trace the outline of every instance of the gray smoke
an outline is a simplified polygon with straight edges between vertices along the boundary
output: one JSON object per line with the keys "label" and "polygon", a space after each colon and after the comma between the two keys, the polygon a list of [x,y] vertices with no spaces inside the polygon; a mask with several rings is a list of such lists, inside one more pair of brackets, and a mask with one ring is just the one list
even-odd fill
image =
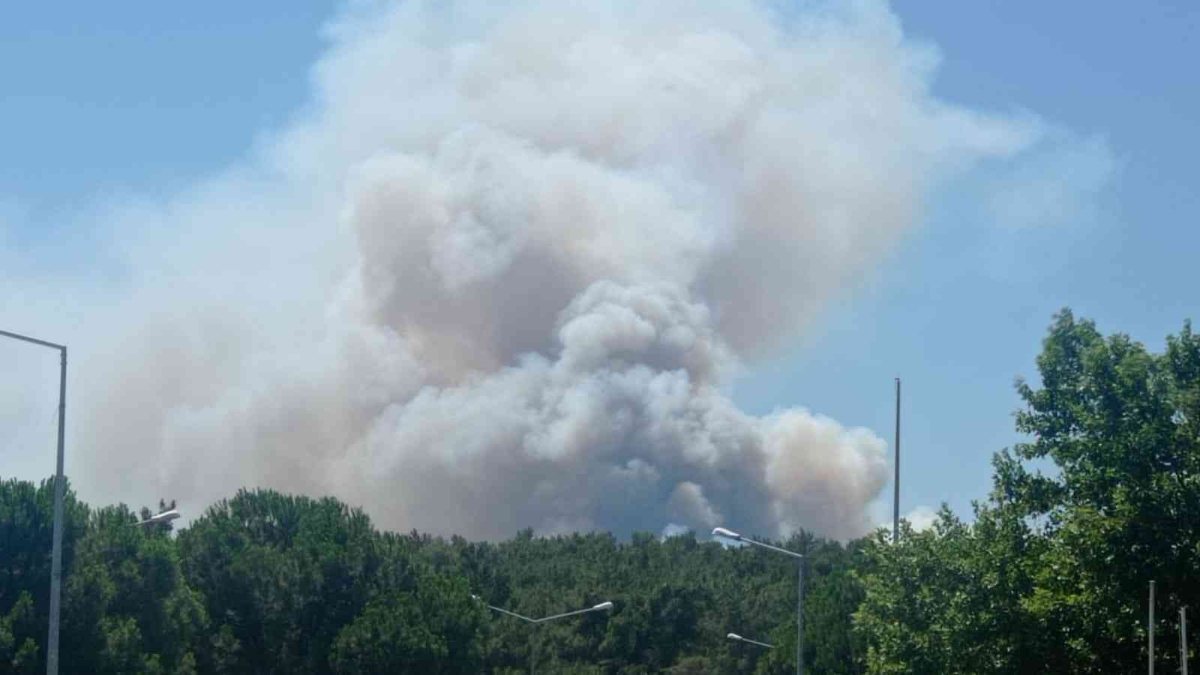
{"label": "gray smoke", "polygon": [[337,495],[366,508],[381,526],[497,538],[528,526],[545,533],[596,528],[622,531],[730,524],[775,536],[803,527],[840,538],[861,534],[871,525],[866,509],[888,479],[884,440],[798,407],[758,417],[740,411],[723,389],[739,370],[797,338],[831,299],[850,288],[917,222],[923,197],[939,180],[983,158],[1007,156],[1031,142],[1028,125],[947,105],[928,93],[935,60],[930,50],[909,44],[885,3],[783,6],[747,0],[618,0],[611,2],[413,0],[384,8],[349,10],[330,28],[331,47],[314,71],[315,100],[289,127],[263,139],[245,164],[165,202],[132,204],[106,217],[123,276],[100,288],[74,330],[82,347],[75,480],[85,492],[110,500],[167,497],[198,507],[243,485]]}

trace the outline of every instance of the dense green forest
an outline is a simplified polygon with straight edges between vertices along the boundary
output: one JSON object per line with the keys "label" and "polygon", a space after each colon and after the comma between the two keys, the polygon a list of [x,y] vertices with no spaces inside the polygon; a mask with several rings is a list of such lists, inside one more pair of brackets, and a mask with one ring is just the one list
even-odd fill
{"label": "dense green forest", "polygon": [[[249,489],[213,506],[177,533],[165,525],[137,527],[138,515],[125,506],[89,507],[68,494],[64,546],[63,673],[646,673],[782,673],[794,671],[796,582],[794,561],[749,547],[728,548],[691,533],[669,537],[641,533],[624,542],[602,532],[541,538],[526,530],[499,544],[377,531],[365,514],[337,501]],[[1055,318],[1038,359],[1040,383],[1016,385],[1025,404],[1015,417],[1023,442],[995,455],[994,488],[965,520],[944,509],[933,528],[919,533],[906,527],[897,545],[885,531],[844,545],[801,533],[778,545],[807,554],[805,653],[812,673],[927,673],[1136,672],[1147,662],[1147,583],[1157,580],[1157,667],[1168,673],[1179,667],[1178,608],[1200,606],[1200,340],[1187,325],[1158,354],[1120,334],[1107,337],[1065,311]],[[0,482],[0,673],[44,671],[52,484]],[[534,626],[487,610],[487,603],[536,617],[588,607],[609,599],[615,608]],[[725,639],[729,631],[775,644],[773,651]]]}

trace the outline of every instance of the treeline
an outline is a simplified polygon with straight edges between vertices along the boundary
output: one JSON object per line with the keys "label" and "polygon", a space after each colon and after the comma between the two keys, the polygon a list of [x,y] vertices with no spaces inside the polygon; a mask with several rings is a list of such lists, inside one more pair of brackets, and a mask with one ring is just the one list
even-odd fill
{"label": "treeline", "polygon": [[[124,506],[91,508],[67,493],[61,665],[63,673],[794,673],[796,585],[795,561],[752,548],[727,548],[691,533],[669,537],[641,533],[624,542],[602,533],[543,538],[526,531],[500,544],[376,531],[366,515],[339,502],[254,490],[215,504],[180,532],[163,525],[137,527],[139,516]],[[1200,343],[1188,325],[1157,354],[1122,335],[1105,336],[1065,311],[1056,317],[1038,360],[1041,384],[1017,384],[1026,405],[1017,415],[1017,429],[1030,440],[996,456],[993,490],[967,522],[944,510],[931,531],[905,530],[898,546],[884,532],[844,545],[801,534],[779,545],[806,553],[805,658],[810,673],[926,673],[1135,672],[1146,665],[1147,583],[1158,584],[1158,667],[1165,673],[1179,667],[1178,608],[1200,608]],[[44,671],[52,504],[50,483],[0,482],[0,673]],[[615,608],[534,626],[488,610],[487,603],[535,617],[589,607],[608,599]],[[776,645],[771,651],[725,638],[729,631]]]}
{"label": "treeline", "polygon": [[[165,526],[137,527],[138,516],[122,506],[92,509],[68,497],[61,658],[64,673],[515,673],[528,671],[574,673],[704,673],[785,672],[790,659],[724,637],[732,631],[794,649],[795,567],[789,559],[729,548],[687,534],[666,538],[641,533],[622,543],[606,533],[540,538],[527,531],[498,544],[376,531],[365,514],[332,499],[313,499],[264,491],[244,491],[212,507],[188,527],[171,536]],[[44,670],[42,646],[46,631],[52,484],[0,483],[0,671],[37,672]],[[850,574],[862,549],[802,536],[783,544],[810,552],[808,603],[810,661],[825,664],[820,672],[850,673],[864,652],[851,633],[851,616],[862,596]],[[489,611],[483,602],[535,617],[589,607],[610,599],[615,609],[534,626]]]}

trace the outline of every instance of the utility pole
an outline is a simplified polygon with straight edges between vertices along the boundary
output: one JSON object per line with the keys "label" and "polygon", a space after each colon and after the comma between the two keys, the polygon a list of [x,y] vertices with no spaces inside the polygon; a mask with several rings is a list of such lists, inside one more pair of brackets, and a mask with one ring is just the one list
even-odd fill
{"label": "utility pole", "polygon": [[900,415],[901,393],[901,381],[898,376],[895,380],[895,394],[896,398],[895,409],[894,472],[894,495],[893,544],[897,544],[899,533],[900,487]]}
{"label": "utility pole", "polygon": [[57,675],[58,669],[60,613],[61,609],[61,583],[63,516],[63,505],[65,486],[64,461],[65,403],[67,357],[67,346],[1,330],[0,335],[22,341],[58,350],[60,354],[60,369],[56,468],[54,491],[51,567],[51,580],[49,606],[49,619],[47,649],[47,675]]}

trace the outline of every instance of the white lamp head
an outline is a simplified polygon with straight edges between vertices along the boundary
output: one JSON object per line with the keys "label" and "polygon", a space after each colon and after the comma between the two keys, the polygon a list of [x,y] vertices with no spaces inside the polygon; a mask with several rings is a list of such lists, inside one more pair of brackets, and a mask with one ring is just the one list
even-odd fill
{"label": "white lamp head", "polygon": [[742,540],[742,535],[725,528],[718,527],[713,529],[712,534],[714,536],[735,540]]}
{"label": "white lamp head", "polygon": [[727,634],[727,638],[733,640],[743,640],[742,636],[738,634],[732,632]]}
{"label": "white lamp head", "polygon": [[607,611],[613,609],[613,603],[610,601],[606,601],[596,605],[591,609],[598,611]]}
{"label": "white lamp head", "polygon": [[181,517],[178,511],[173,509],[157,514],[151,516],[145,520],[136,524],[140,525],[145,525],[170,522]]}
{"label": "white lamp head", "polygon": [[151,520],[155,522],[168,522],[180,518],[181,514],[176,510],[172,509],[153,516],[152,516]]}

